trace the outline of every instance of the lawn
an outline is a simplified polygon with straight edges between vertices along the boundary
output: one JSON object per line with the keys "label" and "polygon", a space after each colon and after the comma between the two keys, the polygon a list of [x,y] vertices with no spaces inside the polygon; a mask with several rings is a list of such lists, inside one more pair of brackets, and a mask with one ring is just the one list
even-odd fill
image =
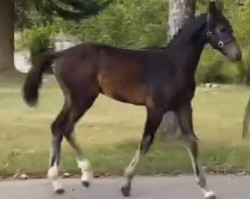
{"label": "lawn", "polygon": [[[22,85],[22,81],[0,81],[0,117],[0,175],[5,176],[12,175],[18,172],[25,172],[37,176],[45,175],[48,166],[48,162],[50,143],[50,123],[54,120],[62,105],[62,95],[57,85],[50,79],[45,84],[41,92],[39,106],[34,109],[27,107],[24,103],[21,96],[20,89]],[[250,172],[250,142],[241,140],[243,112],[249,96],[249,88],[241,86],[222,86],[214,89],[198,88],[193,102],[194,110],[194,123],[196,134],[200,137],[201,159],[202,164],[208,171],[219,172],[238,172],[246,170]],[[92,108],[78,124],[76,129],[77,137],[88,158],[91,161],[93,170],[97,174],[121,175],[135,152],[141,136],[145,117],[145,111],[143,107],[138,107],[117,102],[106,97],[100,96],[97,100]],[[191,165],[187,154],[185,150],[180,144],[164,141],[157,141],[148,155],[142,162],[139,170],[141,174],[162,174],[185,173],[191,171]],[[72,151],[66,142],[63,145],[62,171],[75,173],[79,173],[75,162],[75,158]]]}

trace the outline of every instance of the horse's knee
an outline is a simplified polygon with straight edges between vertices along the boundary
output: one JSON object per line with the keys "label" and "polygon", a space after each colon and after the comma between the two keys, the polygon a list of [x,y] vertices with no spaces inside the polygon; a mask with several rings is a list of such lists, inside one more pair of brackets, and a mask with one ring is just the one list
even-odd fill
{"label": "horse's knee", "polygon": [[180,138],[182,142],[183,141],[186,146],[191,149],[192,148],[194,147],[197,148],[199,140],[196,136],[195,134],[184,134],[186,135],[182,135]]}
{"label": "horse's knee", "polygon": [[56,135],[60,135],[71,135],[69,134],[73,131],[74,125],[69,119],[61,121],[55,120],[51,125],[51,129],[52,135],[56,137],[61,137]]}
{"label": "horse's knee", "polygon": [[56,137],[56,134],[57,136],[60,132],[62,128],[60,126],[60,122],[59,124],[58,120],[55,120],[51,125],[51,131],[53,136]]}

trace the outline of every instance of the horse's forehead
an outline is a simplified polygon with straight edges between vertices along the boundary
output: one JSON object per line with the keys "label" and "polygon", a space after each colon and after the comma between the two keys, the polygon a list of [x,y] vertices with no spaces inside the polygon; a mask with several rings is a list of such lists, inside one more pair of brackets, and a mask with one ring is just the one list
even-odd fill
{"label": "horse's forehead", "polygon": [[227,27],[231,28],[231,27],[230,23],[226,17],[221,14],[222,15],[220,15],[216,17],[216,22],[215,20],[216,27]]}
{"label": "horse's forehead", "polygon": [[220,22],[216,24],[216,28],[223,28],[231,26],[227,23],[223,22]]}

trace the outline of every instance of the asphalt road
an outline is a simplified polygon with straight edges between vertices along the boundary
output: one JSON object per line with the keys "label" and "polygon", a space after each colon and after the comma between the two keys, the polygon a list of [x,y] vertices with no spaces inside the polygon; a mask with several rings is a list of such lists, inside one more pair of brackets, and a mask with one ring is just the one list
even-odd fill
{"label": "asphalt road", "polygon": [[[120,193],[120,188],[123,182],[123,178],[107,178],[105,179],[95,179],[91,187],[87,189],[81,186],[79,179],[67,179],[63,180],[66,191],[63,195],[55,195],[50,184],[47,180],[8,181],[0,182],[0,199],[121,199],[123,198]],[[137,177],[134,181],[131,199],[202,199],[203,196],[195,182],[193,176],[181,176],[177,177]],[[215,191],[218,199],[250,199],[250,176],[208,176],[208,182],[213,191]]]}

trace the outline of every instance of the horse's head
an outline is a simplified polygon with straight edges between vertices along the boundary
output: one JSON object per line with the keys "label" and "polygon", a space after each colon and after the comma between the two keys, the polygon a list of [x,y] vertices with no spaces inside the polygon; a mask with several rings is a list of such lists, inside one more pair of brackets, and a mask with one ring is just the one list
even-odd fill
{"label": "horse's head", "polygon": [[214,49],[217,49],[230,59],[230,60],[235,61],[240,61],[242,57],[241,49],[240,48],[233,34],[233,31],[229,22],[223,14],[222,11],[222,5],[221,3],[212,1],[209,4],[207,16],[207,33],[208,41]]}

